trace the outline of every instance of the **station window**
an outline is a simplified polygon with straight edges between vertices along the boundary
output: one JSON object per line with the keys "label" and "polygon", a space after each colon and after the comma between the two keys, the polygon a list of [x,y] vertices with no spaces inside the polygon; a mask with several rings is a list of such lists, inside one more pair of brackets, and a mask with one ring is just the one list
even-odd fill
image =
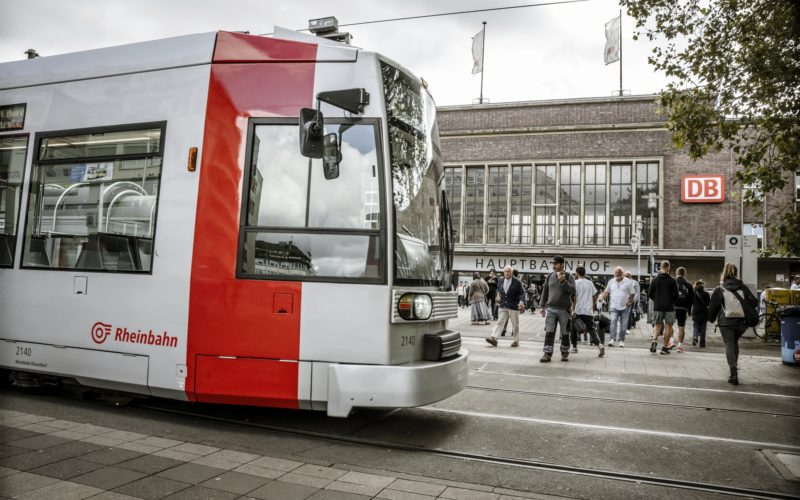
{"label": "station window", "polygon": [[632,228],[631,229],[632,213],[632,195],[631,180],[632,178],[631,165],[626,163],[611,163],[610,192],[610,206],[611,222],[610,245],[625,245],[629,244]]}
{"label": "station window", "polygon": [[527,245],[531,244],[531,226],[532,194],[532,165],[512,165],[511,206],[510,214],[511,220],[511,243]]}
{"label": "station window", "polygon": [[454,242],[460,242],[461,207],[463,170],[460,168],[447,168],[445,171],[445,182],[448,204],[450,209],[453,228],[455,232],[454,238]]}
{"label": "station window", "polygon": [[506,239],[507,218],[508,208],[508,166],[493,166],[489,166],[488,190],[487,235],[487,243],[494,244],[506,244]]}
{"label": "station window", "polygon": [[384,228],[381,197],[381,178],[376,125],[367,121],[344,125],[326,119],[325,132],[340,134],[342,159],[339,178],[325,179],[321,160],[303,157],[300,153],[297,140],[298,132],[296,121],[268,120],[252,120],[248,151],[249,165],[247,175],[244,222],[238,275],[242,277],[279,279],[381,281],[385,273],[381,250]]}
{"label": "station window", "polygon": [[19,135],[17,136],[0,136],[0,267],[11,267],[13,263],[16,244],[17,226],[19,218],[22,184],[28,146],[28,135]]}
{"label": "station window", "polygon": [[559,204],[560,244],[565,245],[576,245],[580,244],[580,218],[581,196],[581,164],[560,164],[560,188],[559,192],[561,197]]}
{"label": "station window", "polygon": [[466,172],[465,197],[464,220],[464,243],[467,244],[475,243],[479,244],[483,243],[484,208],[485,178],[485,166],[467,167]]}
{"label": "station window", "polygon": [[536,165],[536,171],[535,184],[536,184],[534,216],[535,224],[535,244],[542,244],[551,245],[555,244],[555,229],[557,202],[557,165]]}
{"label": "station window", "polygon": [[32,171],[22,263],[23,267],[118,272],[151,272],[154,237],[163,154],[164,123],[147,124],[38,134],[36,138],[36,150]]}

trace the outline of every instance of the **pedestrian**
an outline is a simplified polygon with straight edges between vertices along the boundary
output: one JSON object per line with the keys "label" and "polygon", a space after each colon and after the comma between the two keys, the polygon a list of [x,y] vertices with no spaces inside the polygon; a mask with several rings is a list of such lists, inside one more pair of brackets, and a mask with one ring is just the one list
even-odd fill
{"label": "pedestrian", "polygon": [[706,348],[706,331],[708,319],[708,310],[710,303],[710,295],[704,288],[704,284],[703,280],[697,280],[694,284],[694,302],[692,308],[693,334],[692,345],[702,348]]}
{"label": "pedestrian", "polygon": [[660,268],[661,272],[652,280],[648,293],[648,298],[653,300],[653,314],[654,329],[650,350],[651,354],[657,351],[658,337],[664,329],[664,339],[660,354],[665,355],[670,354],[670,344],[672,343],[673,327],[675,320],[675,305],[678,296],[677,283],[675,279],[670,276],[670,262],[665,260],[661,262]]}
{"label": "pedestrian", "polygon": [[574,277],[564,270],[564,258],[558,254],[552,258],[551,265],[553,270],[545,280],[540,300],[540,314],[545,317],[545,329],[544,352],[541,362],[550,362],[553,354],[556,327],[558,326],[561,336],[560,350],[561,354],[561,361],[568,362],[570,345],[569,334],[569,324],[573,299],[576,291]]}
{"label": "pedestrian", "polygon": [[637,322],[640,314],[639,301],[641,291],[639,282],[637,280],[633,280],[632,273],[625,271],[623,274],[624,277],[632,281],[634,285],[635,293],[634,301],[631,306],[628,318],[626,333],[630,334],[632,329],[635,328]]}
{"label": "pedestrian", "polygon": [[488,324],[491,317],[486,301],[486,295],[488,292],[488,286],[484,280],[480,278],[480,274],[476,272],[473,275],[473,279],[468,288],[468,295],[471,308],[471,324],[475,325],[482,324]]}
{"label": "pedestrian", "polygon": [[614,279],[609,280],[605,290],[600,296],[600,300],[603,301],[609,298],[608,302],[611,319],[611,326],[608,346],[614,346],[616,340],[619,342],[619,347],[624,347],[624,341],[628,324],[630,308],[634,301],[636,296],[635,288],[632,280],[623,277],[623,267],[616,267],[614,270]]}
{"label": "pedestrian", "polygon": [[497,284],[498,282],[496,274],[493,268],[486,279],[486,282],[488,286],[487,303],[491,312],[492,317],[495,322],[498,318],[498,313],[496,303]]}
{"label": "pedestrian", "polygon": [[738,374],[739,339],[748,327],[748,322],[756,312],[757,301],[750,290],[738,278],[738,269],[733,263],[726,263],[721,277],[722,283],[713,293],[711,297],[708,315],[709,321],[715,321],[721,332],[724,341],[726,356],[730,371],[728,382],[734,385],[739,385]]}
{"label": "pedestrian", "polygon": [[692,285],[685,279],[685,268],[680,267],[676,269],[676,280],[678,288],[678,297],[675,305],[676,321],[678,325],[678,333],[677,352],[681,353],[685,352],[683,345],[685,337],[685,327],[687,317],[691,312],[694,301],[694,294]]}
{"label": "pedestrian", "polygon": [[498,320],[490,336],[486,338],[486,341],[493,346],[497,346],[497,339],[498,333],[501,328],[505,331],[505,325],[510,321],[512,328],[513,341],[511,347],[519,347],[519,314],[525,309],[525,289],[520,280],[514,275],[511,266],[505,266],[503,270],[504,278],[498,284],[497,289],[498,293],[497,302],[499,310]]}
{"label": "pedestrian", "polygon": [[[509,317],[506,317],[505,323],[504,321],[503,324],[502,331],[500,335],[501,336],[505,336],[507,332],[507,326],[509,321]],[[519,273],[517,269],[513,269],[512,272],[513,277],[519,279]],[[498,304],[500,302],[499,297],[499,292],[496,298]],[[524,285],[523,288],[524,290]],[[524,313],[524,308],[523,311]]]}
{"label": "pedestrian", "polygon": [[[580,320],[586,325],[587,331],[591,344],[597,346],[599,351],[599,357],[604,357],[605,347],[595,331],[593,313],[596,306],[596,289],[594,285],[585,275],[585,268],[579,265],[576,269],[575,289],[576,287],[575,309],[573,315],[573,320]],[[577,352],[577,333],[573,341],[573,352]]]}
{"label": "pedestrian", "polygon": [[790,288],[792,290],[800,290],[800,274],[794,276],[793,282]]}
{"label": "pedestrian", "polygon": [[459,308],[461,308],[465,307],[466,303],[466,284],[464,283],[460,283],[458,287],[458,302]]}

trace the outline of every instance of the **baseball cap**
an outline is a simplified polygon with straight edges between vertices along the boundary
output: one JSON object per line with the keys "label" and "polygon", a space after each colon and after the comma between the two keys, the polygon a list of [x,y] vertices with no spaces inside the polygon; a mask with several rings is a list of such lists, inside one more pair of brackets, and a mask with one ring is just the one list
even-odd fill
{"label": "baseball cap", "polygon": [[551,263],[557,263],[562,264],[566,261],[565,260],[562,256],[558,255],[557,255],[552,258]]}

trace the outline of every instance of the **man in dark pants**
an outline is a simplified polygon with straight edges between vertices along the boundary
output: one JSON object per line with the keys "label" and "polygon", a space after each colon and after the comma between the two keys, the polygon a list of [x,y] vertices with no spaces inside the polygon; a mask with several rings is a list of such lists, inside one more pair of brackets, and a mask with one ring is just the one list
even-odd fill
{"label": "man in dark pants", "polygon": [[540,362],[550,362],[553,354],[556,327],[558,326],[561,334],[561,344],[560,349],[562,361],[568,361],[570,344],[569,335],[569,324],[573,300],[576,293],[574,277],[564,270],[564,258],[556,255],[551,262],[553,271],[545,280],[540,301],[540,314],[545,317],[545,331],[544,354]]}
{"label": "man in dark pants", "polygon": [[670,265],[669,261],[663,261],[660,266],[661,272],[653,279],[648,292],[648,298],[653,300],[654,306],[654,327],[652,340],[650,348],[651,353],[657,352],[657,340],[662,329],[665,329],[663,345],[660,354],[665,355],[670,354],[670,345],[673,332],[673,325],[675,321],[675,306],[678,296],[678,288],[676,280],[670,276]]}
{"label": "man in dark pants", "polygon": [[496,298],[498,279],[493,268],[486,279],[486,282],[489,288],[489,291],[486,296],[487,304],[489,308],[493,318],[496,322],[498,318],[498,311],[496,302]]}
{"label": "man in dark pants", "polygon": [[685,268],[681,267],[676,269],[676,279],[678,286],[678,298],[675,305],[676,317],[676,321],[678,324],[678,333],[677,352],[681,353],[685,352],[683,345],[685,337],[685,328],[687,316],[691,313],[694,300],[694,293],[692,285],[685,279]]}
{"label": "man in dark pants", "polygon": [[[576,289],[575,310],[573,317],[581,320],[586,326],[590,341],[594,345],[598,346],[599,352],[599,357],[603,357],[605,349],[603,343],[598,337],[595,331],[593,317],[596,301],[596,289],[593,283],[585,277],[585,268],[579,265],[576,269],[577,278],[575,282]],[[573,338],[573,343],[577,344],[577,338]],[[576,348],[573,352],[577,352]]]}
{"label": "man in dark pants", "polygon": [[499,318],[490,336],[485,340],[492,345],[497,347],[497,336],[500,329],[505,328],[505,324],[510,320],[512,327],[513,340],[511,347],[519,347],[519,314],[524,310],[525,292],[524,288],[520,280],[513,275],[511,266],[507,266],[503,269],[504,279],[500,280],[497,287],[498,294]]}

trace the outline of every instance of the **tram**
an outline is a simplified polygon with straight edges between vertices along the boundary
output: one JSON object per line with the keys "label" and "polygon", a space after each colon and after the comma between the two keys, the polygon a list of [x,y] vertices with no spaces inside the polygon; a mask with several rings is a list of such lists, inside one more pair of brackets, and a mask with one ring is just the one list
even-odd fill
{"label": "tram", "polygon": [[434,103],[423,81],[381,55],[338,42],[279,29],[271,38],[231,32],[213,32],[0,64],[0,367],[14,383],[68,382],[99,389],[199,402],[320,410],[342,418],[358,407],[392,408],[425,405],[458,393],[466,385],[468,352],[461,347],[460,333],[448,329],[447,320],[457,316],[457,297],[451,286],[452,230],[446,202]]}

